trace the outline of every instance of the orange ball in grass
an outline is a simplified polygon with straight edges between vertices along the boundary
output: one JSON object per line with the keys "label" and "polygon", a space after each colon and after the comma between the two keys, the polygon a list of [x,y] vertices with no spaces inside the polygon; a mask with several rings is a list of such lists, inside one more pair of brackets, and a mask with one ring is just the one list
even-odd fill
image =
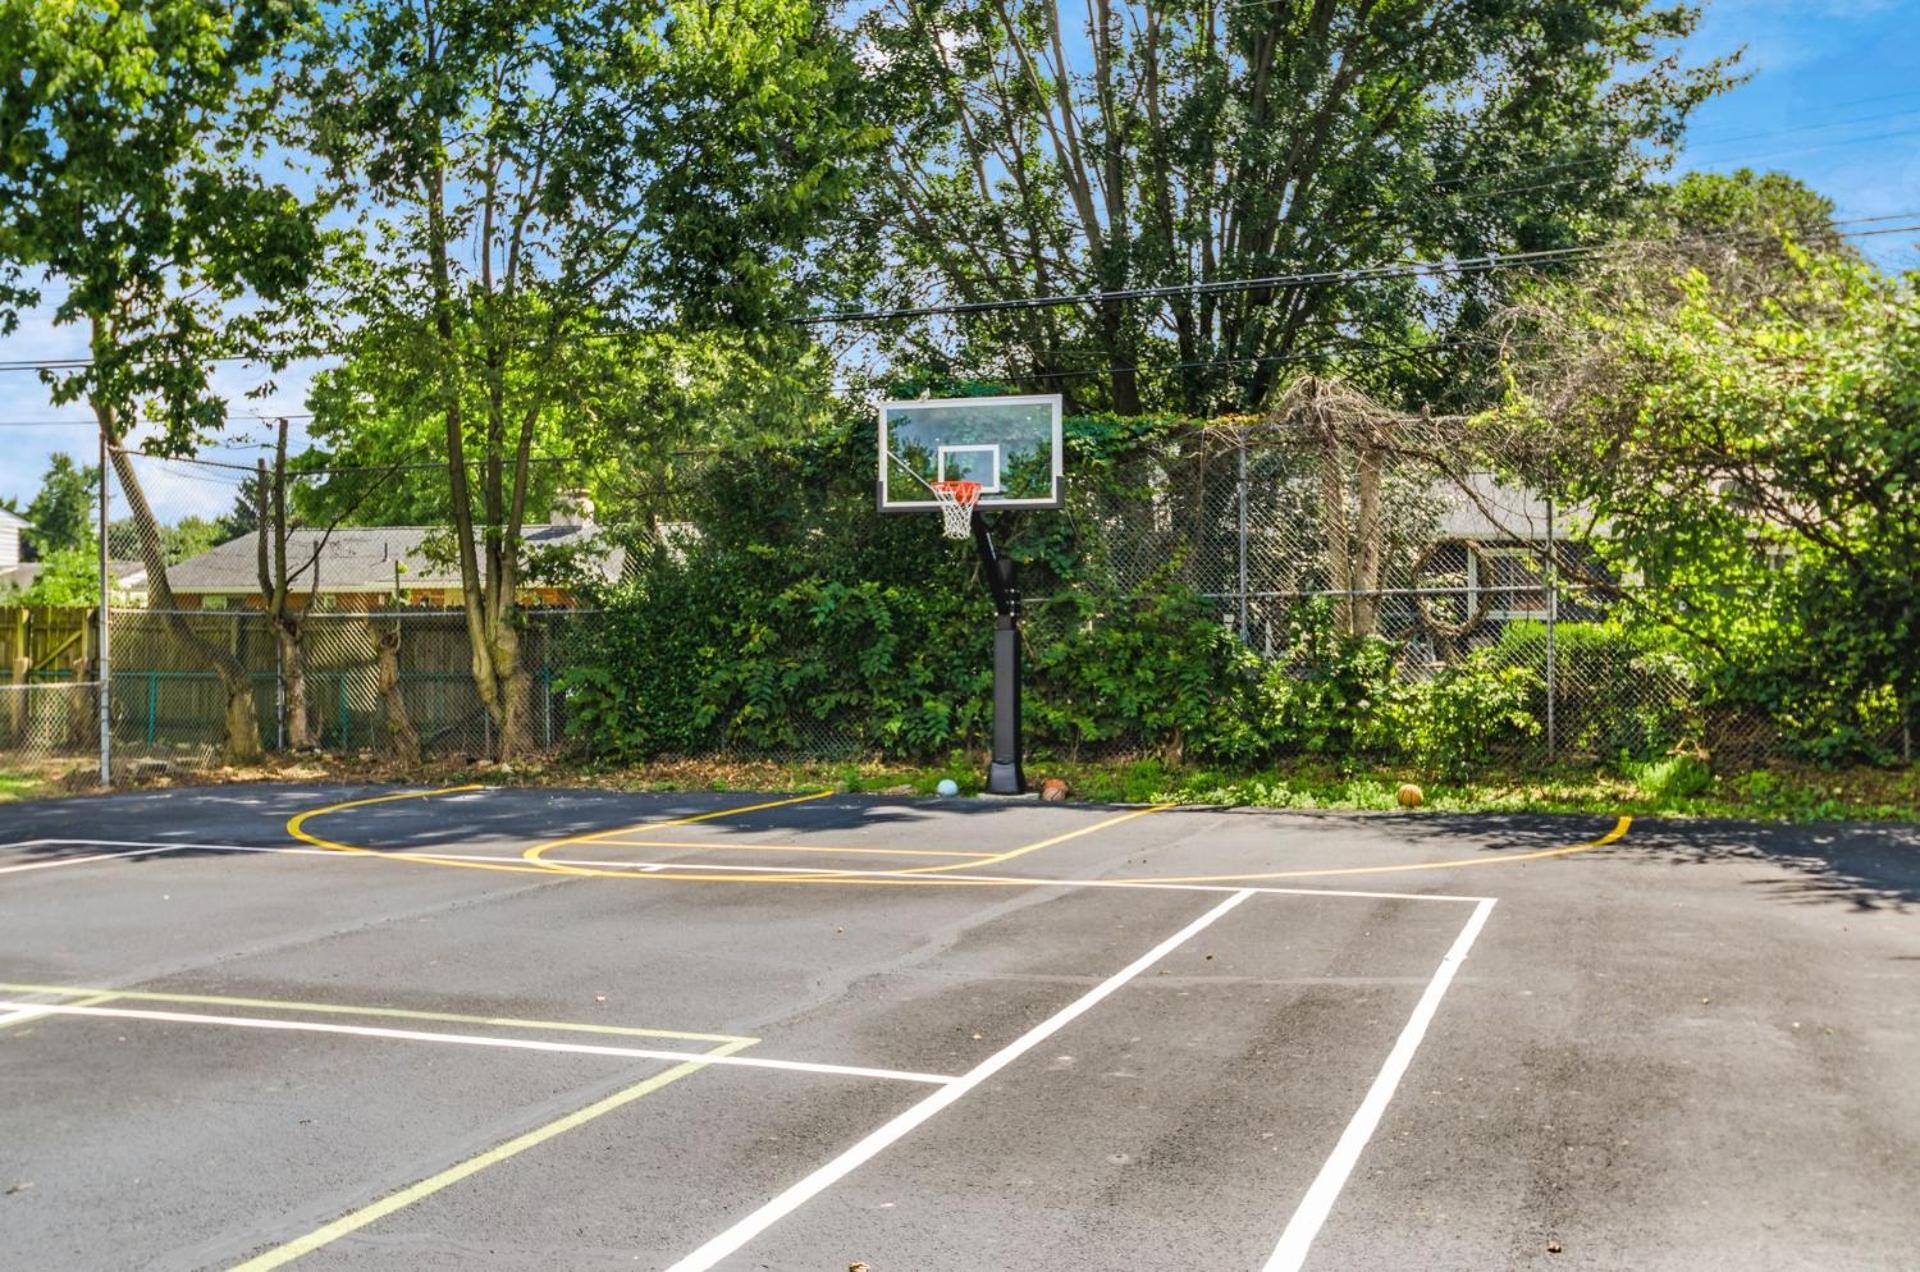
{"label": "orange ball in grass", "polygon": [[1397,802],[1401,807],[1410,809],[1420,806],[1424,801],[1424,794],[1419,786],[1411,783],[1404,783],[1398,789],[1396,796]]}

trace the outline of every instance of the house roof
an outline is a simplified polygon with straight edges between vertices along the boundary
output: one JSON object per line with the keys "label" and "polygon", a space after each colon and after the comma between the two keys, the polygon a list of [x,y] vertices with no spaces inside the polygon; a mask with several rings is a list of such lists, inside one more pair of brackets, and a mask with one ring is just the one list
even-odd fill
{"label": "house roof", "polygon": [[[45,562],[25,562],[0,568],[0,593],[25,590],[31,587],[44,567]],[[115,584],[124,589],[143,587],[145,582],[145,566],[137,561],[113,560],[108,563]]]}
{"label": "house roof", "polygon": [[[1544,497],[1530,488],[1504,483],[1488,472],[1469,473],[1462,484],[1447,479],[1436,483],[1436,492],[1445,504],[1438,533],[1442,538],[1495,542],[1500,541],[1545,542],[1548,528],[1548,503]],[[1552,509],[1556,537],[1573,537],[1576,533],[1592,536],[1605,531],[1588,523],[1592,520],[1586,507],[1561,504]]]}
{"label": "house roof", "polygon": [[[446,536],[444,527],[343,527],[332,530],[300,529],[288,534],[288,571],[295,573],[295,590],[335,594],[392,592],[396,585],[403,589],[452,589],[460,587],[458,563],[433,560],[424,550],[430,538]],[[168,579],[174,593],[219,595],[252,592],[258,589],[257,538],[249,533],[169,567]],[[624,564],[624,548],[604,541],[594,525],[536,525],[523,528],[523,539],[529,548],[602,546],[584,554],[605,579],[617,579]],[[318,584],[314,585],[314,571],[301,568],[317,558]]]}
{"label": "house roof", "polygon": [[0,508],[0,527],[23,528],[29,528],[32,523],[13,511],[5,508]]}

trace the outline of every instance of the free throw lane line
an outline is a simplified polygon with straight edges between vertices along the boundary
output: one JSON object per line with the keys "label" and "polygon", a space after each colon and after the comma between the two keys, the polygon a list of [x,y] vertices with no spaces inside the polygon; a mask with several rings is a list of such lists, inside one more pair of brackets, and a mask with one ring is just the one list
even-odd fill
{"label": "free throw lane line", "polygon": [[1446,992],[1495,905],[1495,898],[1481,899],[1448,950],[1367,1093],[1289,1221],[1274,1252],[1265,1265],[1266,1272],[1294,1272],[1302,1266],[1312,1244],[1381,1119],[1424,1036]]}
{"label": "free throw lane line", "polygon": [[237,1265],[233,1272],[266,1272],[306,1255],[479,1172],[622,1107],[727,1057],[750,1044],[739,1042],[727,1044],[512,1139],[339,1218],[303,1236]]}
{"label": "free throw lane line", "polygon": [[1092,1008],[1254,894],[1238,890],[1087,993],[963,1075],[923,1099],[674,1264],[668,1272],[696,1272],[713,1267],[805,1203],[955,1102]]}
{"label": "free throw lane line", "polygon": [[654,1048],[640,1048],[389,1028],[305,1021],[124,1008],[0,1001],[0,1013],[19,1011],[50,1014],[305,1033],[316,1033],[488,1048],[668,1061],[698,1060],[702,1063],[943,1085],[955,1081],[950,1076],[867,1067],[753,1057],[737,1057]]}

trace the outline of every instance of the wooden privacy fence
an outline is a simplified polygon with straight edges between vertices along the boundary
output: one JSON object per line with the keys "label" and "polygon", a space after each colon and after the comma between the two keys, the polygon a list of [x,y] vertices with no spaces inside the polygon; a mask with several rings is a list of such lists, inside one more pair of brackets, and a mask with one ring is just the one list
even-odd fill
{"label": "wooden privacy fence", "polygon": [[70,679],[90,666],[95,655],[94,612],[89,608],[0,605],[0,644],[12,684],[25,684],[37,677]]}
{"label": "wooden privacy fence", "polygon": [[94,611],[84,608],[0,605],[0,645],[6,673],[0,684],[0,752],[34,755],[84,752],[98,745],[97,701],[92,683],[96,646]]}
{"label": "wooden privacy fence", "polygon": [[[388,707],[381,691],[380,640],[396,638],[397,684],[409,720],[428,753],[488,755],[494,729],[473,685],[465,617],[456,610],[394,610],[306,615],[301,631],[306,698],[316,746],[339,753],[380,748],[387,735]],[[225,696],[220,680],[202,652],[180,638],[168,614],[129,610],[112,615],[110,708],[113,746],[120,753],[191,760],[210,757],[223,743]],[[269,750],[286,748],[284,695],[288,690],[278,643],[261,612],[240,610],[179,613],[195,636],[228,652],[245,668],[253,686],[262,739]],[[549,749],[564,742],[563,704],[553,690],[555,660],[564,650],[569,625],[591,617],[578,609],[523,612],[522,653],[534,682],[531,724],[535,744]]]}

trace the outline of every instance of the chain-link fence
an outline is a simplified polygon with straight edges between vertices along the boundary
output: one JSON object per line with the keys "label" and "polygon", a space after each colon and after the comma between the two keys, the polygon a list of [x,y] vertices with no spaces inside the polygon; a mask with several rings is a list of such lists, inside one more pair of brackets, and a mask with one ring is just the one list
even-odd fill
{"label": "chain-link fence", "polygon": [[1172,577],[1216,605],[1219,622],[1261,657],[1282,662],[1297,658],[1298,630],[1308,620],[1388,644],[1401,682],[1425,682],[1469,663],[1530,672],[1526,709],[1534,725],[1511,760],[1606,760],[1713,742],[1721,752],[1754,759],[1771,748],[1770,727],[1750,712],[1714,711],[1703,702],[1698,674],[1686,660],[1610,621],[1631,612],[1643,616],[1684,602],[1609,573],[1589,518],[1483,471],[1454,472],[1432,462],[1343,452],[1304,430],[1260,425],[1198,433],[1130,459],[1097,490],[1077,492],[1077,546],[1122,594]]}
{"label": "chain-link fence", "polygon": [[[1776,752],[1777,724],[1760,711],[1714,703],[1694,663],[1645,633],[1687,601],[1608,573],[1602,538],[1580,509],[1557,508],[1517,483],[1413,460],[1338,449],[1301,430],[1264,427],[1194,431],[1139,448],[1073,484],[1067,512],[1077,588],[1095,580],[1111,596],[1140,598],[1176,586],[1212,607],[1219,623],[1270,668],[1295,669],[1308,622],[1384,644],[1399,683],[1418,686],[1472,667],[1513,674],[1527,722],[1490,761],[1608,760],[1699,746],[1748,761]],[[499,714],[482,702],[447,529],[352,523],[397,518],[444,471],[428,465],[305,473],[286,503],[306,506],[275,533],[259,467],[122,455],[114,460],[109,526],[108,739],[116,764],[205,764],[229,752],[234,733],[252,730],[262,751],[479,758],[498,753]],[[628,542],[548,491],[555,515],[528,531],[536,551],[555,555],[512,616],[522,674],[509,690],[518,753],[561,751],[575,734],[564,676],[600,615],[583,605],[587,585],[632,575]],[[98,683],[103,654],[95,608],[0,608],[11,682],[0,690],[0,750],[11,764],[92,764],[101,751]],[[705,470],[694,464],[670,480],[657,471],[628,516],[643,525],[648,550],[671,559],[703,536],[701,500],[684,497]],[[855,758],[868,744],[832,720],[795,717],[772,745],[761,728],[752,747],[812,758]],[[1028,575],[1027,648],[1036,658],[1067,635],[1049,593],[1061,579],[1038,567]],[[1165,740],[1132,732],[1074,743],[1079,757],[1161,748]],[[706,754],[747,749],[723,718],[703,736]],[[1880,720],[1886,752],[1911,755],[1906,721]],[[540,479],[560,489],[567,474],[556,467]]]}

